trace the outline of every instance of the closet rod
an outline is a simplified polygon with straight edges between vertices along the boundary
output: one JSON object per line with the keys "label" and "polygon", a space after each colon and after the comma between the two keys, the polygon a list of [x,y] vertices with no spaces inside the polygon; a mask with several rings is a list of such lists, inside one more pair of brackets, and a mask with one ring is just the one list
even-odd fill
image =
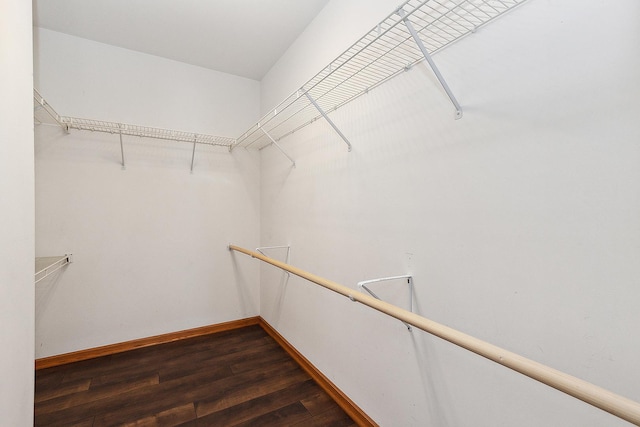
{"label": "closet rod", "polygon": [[359,302],[383,313],[414,326],[440,338],[518,372],[611,414],[634,424],[640,426],[640,403],[631,400],[590,383],[491,344],[388,303],[374,298],[337,283],[247,249],[230,244],[228,249],[245,254],[277,267],[347,297],[354,302]]}

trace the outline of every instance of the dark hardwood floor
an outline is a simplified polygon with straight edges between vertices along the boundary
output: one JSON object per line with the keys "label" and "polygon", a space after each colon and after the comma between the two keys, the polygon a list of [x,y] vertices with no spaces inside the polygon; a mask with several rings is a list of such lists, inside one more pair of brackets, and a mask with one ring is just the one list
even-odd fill
{"label": "dark hardwood floor", "polygon": [[291,358],[261,327],[256,325],[234,330],[155,346],[36,371],[35,426],[83,426],[91,427],[114,426],[281,426],[355,426],[354,422]]}

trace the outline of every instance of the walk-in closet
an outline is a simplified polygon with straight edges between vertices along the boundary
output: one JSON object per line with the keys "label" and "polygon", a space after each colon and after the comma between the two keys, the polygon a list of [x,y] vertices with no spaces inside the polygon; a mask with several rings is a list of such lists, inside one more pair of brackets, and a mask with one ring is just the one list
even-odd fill
{"label": "walk-in closet", "polygon": [[[584,427],[640,425],[640,342],[637,338],[640,322],[640,5],[637,1],[459,0],[351,0],[133,1],[5,0],[0,3],[0,213],[0,325],[0,426],[61,425],[194,425],[566,426]],[[168,402],[177,393],[186,400]]]}

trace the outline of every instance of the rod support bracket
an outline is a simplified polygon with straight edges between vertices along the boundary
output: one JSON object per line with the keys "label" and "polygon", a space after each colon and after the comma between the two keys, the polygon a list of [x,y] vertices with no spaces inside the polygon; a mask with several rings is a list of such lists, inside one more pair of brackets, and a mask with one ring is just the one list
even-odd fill
{"label": "rod support bracket", "polygon": [[[379,300],[383,300],[366,286],[373,283],[390,281],[397,280],[405,280],[409,288],[409,311],[413,312],[413,277],[410,275],[403,275],[401,276],[396,276],[380,278],[362,281],[357,283],[357,285],[361,292],[363,289],[373,297]],[[412,330],[411,325],[403,321],[401,322],[406,326],[408,331],[411,332]]]}

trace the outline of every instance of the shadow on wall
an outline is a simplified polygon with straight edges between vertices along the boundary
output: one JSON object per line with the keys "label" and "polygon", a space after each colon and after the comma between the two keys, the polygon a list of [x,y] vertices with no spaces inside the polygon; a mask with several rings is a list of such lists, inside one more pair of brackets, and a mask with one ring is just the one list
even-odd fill
{"label": "shadow on wall", "polygon": [[[280,278],[277,287],[273,304],[272,305],[273,308],[271,313],[269,313],[267,318],[270,319],[271,324],[276,328],[279,324],[280,316],[281,316],[285,302],[287,291],[287,287],[291,273],[280,269]],[[283,246],[281,247],[271,247],[267,249],[282,250],[286,249],[286,255],[282,261],[288,264],[290,264],[289,254],[290,256],[290,246]],[[269,254],[265,254],[265,256],[270,256]],[[259,251],[264,254],[262,250]],[[261,248],[266,249],[268,248]]]}
{"label": "shadow on wall", "polygon": [[[65,273],[65,271],[68,267],[68,265],[54,272],[39,282],[35,286],[35,331],[41,330],[40,324],[50,304],[49,304],[55,295],[62,277]],[[36,345],[42,345],[40,344],[36,343]]]}
{"label": "shadow on wall", "polygon": [[420,380],[426,399],[425,415],[430,419],[429,425],[444,427],[455,426],[459,425],[453,418],[454,411],[450,410],[452,400],[448,393],[445,380],[439,368],[440,364],[436,356],[437,352],[433,351],[430,345],[431,337],[425,336],[420,330],[414,329],[411,337],[417,370],[420,374]]}
{"label": "shadow on wall", "polygon": [[290,275],[288,272],[282,271],[281,277],[276,296],[276,301],[274,313],[272,317],[275,326],[279,324],[280,315],[282,311],[282,306],[284,305],[288,282]]}
{"label": "shadow on wall", "polygon": [[233,266],[233,271],[234,283],[231,285],[235,288],[237,295],[237,300],[240,307],[240,313],[256,312],[257,308],[252,306],[252,300],[247,279],[243,273],[243,269],[238,266],[236,255],[233,251],[229,250]]}
{"label": "shadow on wall", "polygon": [[35,298],[36,328],[37,326],[38,314],[46,310],[47,304],[51,299],[55,293],[62,276],[67,267],[66,266],[51,274],[36,285]]}

